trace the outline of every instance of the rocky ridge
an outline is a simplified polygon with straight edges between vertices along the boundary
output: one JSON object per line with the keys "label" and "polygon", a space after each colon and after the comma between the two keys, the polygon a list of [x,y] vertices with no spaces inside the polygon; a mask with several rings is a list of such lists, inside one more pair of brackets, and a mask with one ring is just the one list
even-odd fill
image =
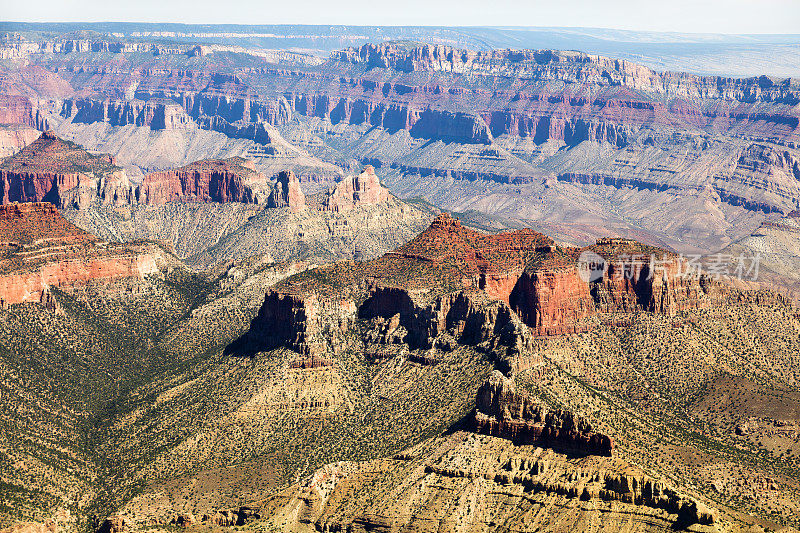
{"label": "rocky ridge", "polygon": [[[321,64],[295,64],[240,55],[238,66],[220,67],[215,56],[165,56],[119,55],[110,69],[107,54],[88,51],[60,55],[32,54],[33,67],[53,78],[47,86],[90,87],[97,95],[90,98],[67,89],[55,100],[49,89],[24,86],[29,95],[13,105],[15,121],[49,125],[95,148],[113,151],[123,163],[147,169],[169,166],[159,154],[169,151],[180,161],[234,155],[253,158],[261,171],[269,175],[288,168],[323,179],[347,174],[357,163],[373,165],[394,194],[403,197],[424,196],[446,210],[463,211],[474,209],[530,224],[540,222],[577,231],[587,239],[572,242],[579,245],[611,232],[663,243],[681,252],[715,251],[751,233],[767,215],[797,210],[798,88],[796,80],[761,76],[742,79],[655,71],[632,62],[583,53],[548,50],[499,50],[488,52],[412,43],[381,43],[343,50]],[[11,86],[24,85],[24,73],[12,72]],[[160,132],[158,151],[149,151],[149,141]],[[666,219],[666,206],[682,215]],[[184,160],[188,151],[205,152]],[[194,60],[203,57],[202,69]]]}
{"label": "rocky ridge", "polygon": [[275,208],[288,207],[295,212],[302,210],[305,206],[305,196],[302,190],[298,179],[292,171],[282,171],[278,176],[275,184],[267,200],[267,207]]}
{"label": "rocky ridge", "polygon": [[517,444],[530,444],[542,447],[548,447],[573,453],[612,456],[614,444],[613,439],[603,434],[593,432],[590,423],[571,412],[558,410],[550,412],[542,405],[533,401],[524,394],[517,393],[513,381],[498,371],[494,371],[484,384],[478,390],[472,423],[476,432],[509,439]]}
{"label": "rocky ridge", "polygon": [[132,186],[123,169],[115,165],[112,157],[108,155],[92,155],[72,143],[62,140],[48,130],[20,151],[0,162],[0,203],[49,201],[59,207],[86,207],[95,201],[109,205],[120,205],[132,202]]}
{"label": "rocky ridge", "polygon": [[[520,357],[531,351],[531,335],[560,335],[590,330],[596,323],[595,314],[646,311],[673,316],[680,311],[708,308],[719,296],[712,281],[701,276],[685,276],[685,261],[669,252],[623,239],[606,239],[586,248],[561,248],[544,235],[527,230],[489,235],[470,230],[445,213],[437,217],[426,231],[396,250],[368,263],[343,263],[310,271],[282,282],[267,294],[259,315],[252,323],[250,341],[254,348],[266,350],[284,345],[306,354],[340,351],[343,337],[335,332],[353,330],[360,321],[370,321],[383,332],[376,337],[408,344],[411,348],[428,350],[448,345],[450,339],[471,344],[496,342],[508,365],[518,365]],[[579,260],[582,253],[590,253],[601,262],[596,279],[582,278]],[[657,271],[650,266],[654,257],[663,263]]]}
{"label": "rocky ridge", "polygon": [[356,527],[402,528],[414,523],[421,531],[437,531],[444,527],[472,531],[495,527],[510,520],[520,525],[522,531],[536,531],[539,526],[555,531],[569,531],[577,521],[585,531],[668,531],[679,528],[689,528],[693,531],[728,531],[731,525],[703,503],[619,460],[602,457],[575,458],[529,446],[515,446],[501,439],[461,432],[429,440],[390,458],[361,463],[341,462],[327,465],[300,482],[259,502],[260,512],[271,525],[299,531]]}
{"label": "rocky ridge", "polygon": [[7,157],[19,151],[27,145],[36,140],[40,136],[40,132],[33,128],[23,125],[8,125],[4,126],[0,125],[0,157]]}
{"label": "rocky ridge", "polygon": [[165,253],[157,245],[141,243],[117,245],[101,241],[77,228],[62,218],[55,207],[47,202],[0,205],[0,253],[0,303],[6,305],[30,302],[48,303],[53,301],[49,293],[51,288],[68,291],[95,281],[107,281],[128,278],[143,278],[150,275],[158,275],[165,260]]}
{"label": "rocky ridge", "polygon": [[366,205],[377,205],[387,202],[389,198],[389,192],[385,187],[381,186],[380,181],[371,165],[366,165],[359,175],[346,177],[327,192],[322,201],[322,209],[336,212]]}
{"label": "rocky ridge", "polygon": [[208,160],[198,161],[185,166],[167,171],[151,173],[146,176],[136,191],[139,202],[149,205],[162,205],[169,202],[210,202],[225,203],[229,202],[250,203],[259,203],[259,195],[268,185],[267,177],[257,172],[252,162],[241,158],[235,157],[224,160]]}

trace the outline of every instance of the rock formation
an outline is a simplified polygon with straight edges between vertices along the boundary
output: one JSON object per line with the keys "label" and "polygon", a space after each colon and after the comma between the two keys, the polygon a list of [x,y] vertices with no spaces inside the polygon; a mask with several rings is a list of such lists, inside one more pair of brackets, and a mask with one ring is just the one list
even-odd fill
{"label": "rock formation", "polygon": [[0,158],[9,156],[19,151],[27,145],[34,141],[39,137],[41,133],[35,129],[24,125],[13,125],[9,126],[4,126],[0,127]]}
{"label": "rock formation", "polygon": [[66,100],[62,106],[62,115],[71,116],[73,122],[89,124],[99,122],[106,122],[113,126],[123,126],[127,125],[146,126],[153,130],[178,130],[196,128],[196,124],[186,112],[182,106],[173,101],[166,99],[152,99],[145,102],[140,100],[124,101],[117,101],[107,100],[102,102],[89,99],[77,99],[75,100]]}
{"label": "rock formation", "polygon": [[292,171],[283,171],[277,175],[277,180],[267,200],[267,207],[273,208],[288,207],[293,211],[297,212],[305,208],[305,196],[302,191],[300,186],[300,182]]}
{"label": "rock formation", "polygon": [[[683,311],[709,307],[718,297],[712,281],[701,275],[687,277],[685,261],[672,253],[624,239],[607,239],[585,248],[561,248],[544,235],[529,230],[487,235],[466,228],[448,214],[438,215],[429,228],[407,244],[372,261],[361,263],[342,263],[309,271],[282,282],[267,294],[258,316],[251,325],[251,348],[257,351],[286,346],[302,353],[338,352],[348,341],[345,334],[360,321],[369,323],[366,343],[401,341],[417,351],[449,346],[452,338],[457,343],[485,346],[511,369],[532,351],[531,335],[560,335],[587,331],[598,322],[592,318],[599,313],[630,313],[644,311],[670,315]],[[585,278],[580,260],[587,253],[599,261],[595,279]]]}
{"label": "rock formation", "polygon": [[48,201],[60,207],[86,207],[95,201],[113,206],[132,202],[132,187],[124,171],[115,165],[112,156],[90,154],[76,145],[60,139],[49,131],[44,133],[35,141],[0,163],[0,203]]}
{"label": "rock formation", "polygon": [[163,254],[156,245],[148,244],[115,245],[101,241],[77,228],[62,218],[54,206],[48,203],[26,203],[0,206],[0,250],[3,254],[0,264],[0,302],[4,305],[32,302],[41,302],[56,311],[58,304],[49,292],[49,288],[54,287],[66,290],[97,280],[110,280],[126,278],[142,278],[146,275],[159,275],[159,263]]}
{"label": "rock formation", "polygon": [[495,370],[478,391],[472,423],[476,432],[509,439],[518,444],[532,444],[580,454],[611,456],[614,445],[613,439],[604,434],[593,432],[591,425],[581,417],[568,411],[559,410],[549,411],[546,407],[515,391],[514,382]]}
{"label": "rock formation", "polygon": [[391,458],[362,462],[341,462],[325,465],[313,474],[282,491],[274,493],[261,502],[263,515],[270,517],[270,524],[289,525],[292,529],[302,531],[334,524],[344,530],[357,528],[389,530],[402,529],[410,524],[423,531],[439,531],[450,527],[474,532],[505,523],[524,524],[521,530],[570,531],[578,522],[587,531],[666,531],[688,528],[694,531],[726,530],[720,513],[696,498],[681,492],[665,481],[654,479],[635,467],[617,458],[595,456],[572,458],[555,451],[516,446],[505,440],[456,431],[449,435],[428,440]]}
{"label": "rock formation", "polygon": [[[159,137],[171,152],[206,149],[208,157],[231,148],[216,132],[247,145],[260,168],[269,176],[289,167],[299,174],[310,160],[319,176],[340,176],[346,172],[309,154],[349,165],[368,163],[387,170],[383,181],[399,196],[435,198],[439,207],[456,210],[474,209],[495,215],[576,226],[591,239],[609,234],[611,222],[618,234],[664,244],[682,252],[718,250],[753,231],[766,214],[797,210],[800,119],[796,110],[800,89],[796,80],[767,77],[698,76],[676,72],[658,72],[632,62],[573,51],[541,50],[475,50],[411,43],[369,44],[337,52],[327,62],[288,53],[259,55],[257,63],[245,50],[227,52],[242,61],[230,63],[220,54],[205,55],[196,43],[174,44],[60,39],[45,43],[10,41],[1,48],[13,57],[27,57],[30,67],[65,89],[28,87],[24,67],[8,76],[8,120],[39,128],[51,124],[96,148],[113,146],[124,164],[163,168],[165,161],[142,156],[141,137],[132,134],[138,129],[173,134]],[[620,189],[653,191],[654,195],[624,194],[623,208],[635,218],[621,220],[603,209],[586,209],[586,196],[596,201]],[[681,216],[665,221],[664,205],[671,205]],[[82,57],[79,63],[63,63],[65,50]],[[94,124],[112,125],[100,134]],[[286,128],[284,140],[275,128]]]}
{"label": "rock formation", "polygon": [[322,209],[337,212],[365,205],[374,205],[385,203],[389,197],[389,191],[379,183],[380,181],[371,165],[367,165],[359,176],[348,176],[341,181],[331,190],[327,194],[322,201]]}
{"label": "rock formation", "polygon": [[139,202],[149,205],[162,205],[169,202],[213,202],[224,203],[228,202],[257,203],[256,193],[266,186],[267,178],[256,171],[252,162],[239,157],[223,160],[208,160],[198,161],[177,169],[147,174],[138,190]]}

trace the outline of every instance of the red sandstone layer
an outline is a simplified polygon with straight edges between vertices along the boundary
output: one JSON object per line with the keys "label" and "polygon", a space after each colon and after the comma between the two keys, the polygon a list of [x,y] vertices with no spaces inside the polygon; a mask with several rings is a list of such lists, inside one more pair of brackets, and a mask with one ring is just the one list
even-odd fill
{"label": "red sandstone layer", "polygon": [[95,238],[63,219],[53,204],[46,203],[27,203],[21,204],[0,205],[0,301],[3,305],[30,302],[40,302],[49,287],[69,288],[96,280],[111,280],[134,277],[140,278],[159,272],[153,247],[149,245],[119,245],[100,242]]}
{"label": "red sandstone layer", "polygon": [[252,179],[266,184],[266,177],[256,172],[253,162],[237,157],[224,160],[204,160],[195,162],[180,168],[147,174],[139,189],[139,199],[141,203],[152,205],[162,205],[169,202],[179,201],[184,202],[238,202],[251,203],[255,201],[254,193],[247,183]]}

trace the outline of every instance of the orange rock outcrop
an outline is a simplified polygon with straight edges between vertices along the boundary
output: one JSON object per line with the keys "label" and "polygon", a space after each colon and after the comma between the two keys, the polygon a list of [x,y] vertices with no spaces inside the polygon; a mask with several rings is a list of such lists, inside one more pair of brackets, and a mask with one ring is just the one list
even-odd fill
{"label": "orange rock outcrop", "polygon": [[112,280],[126,278],[142,278],[159,272],[154,244],[134,244],[122,245],[103,242],[77,228],[62,218],[53,204],[45,203],[0,205],[0,302],[4,305],[31,302],[42,302],[51,287],[68,289],[97,280]]}
{"label": "orange rock outcrop", "polygon": [[139,202],[149,205],[162,205],[169,202],[235,202],[252,203],[256,201],[254,192],[250,185],[252,181],[263,185],[268,181],[265,176],[257,172],[252,162],[239,157],[234,157],[223,160],[204,160],[195,162],[180,168],[151,173],[146,176],[139,188]]}
{"label": "orange rock outcrop", "polygon": [[335,186],[322,201],[323,209],[337,212],[364,205],[375,205],[387,202],[389,197],[388,189],[382,186],[372,166],[367,165],[359,176],[349,176],[345,178]]}

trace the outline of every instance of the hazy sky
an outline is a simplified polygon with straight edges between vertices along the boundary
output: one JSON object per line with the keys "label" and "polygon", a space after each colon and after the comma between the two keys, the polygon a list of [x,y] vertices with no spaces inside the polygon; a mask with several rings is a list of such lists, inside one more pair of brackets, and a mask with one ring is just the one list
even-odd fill
{"label": "hazy sky", "polygon": [[800,33],[800,0],[504,0],[332,0],[257,1],[253,0],[0,0],[0,19],[18,21],[129,21],[152,22],[272,24],[287,23],[366,25],[434,25],[555,26],[600,27],[638,30],[727,33]]}

